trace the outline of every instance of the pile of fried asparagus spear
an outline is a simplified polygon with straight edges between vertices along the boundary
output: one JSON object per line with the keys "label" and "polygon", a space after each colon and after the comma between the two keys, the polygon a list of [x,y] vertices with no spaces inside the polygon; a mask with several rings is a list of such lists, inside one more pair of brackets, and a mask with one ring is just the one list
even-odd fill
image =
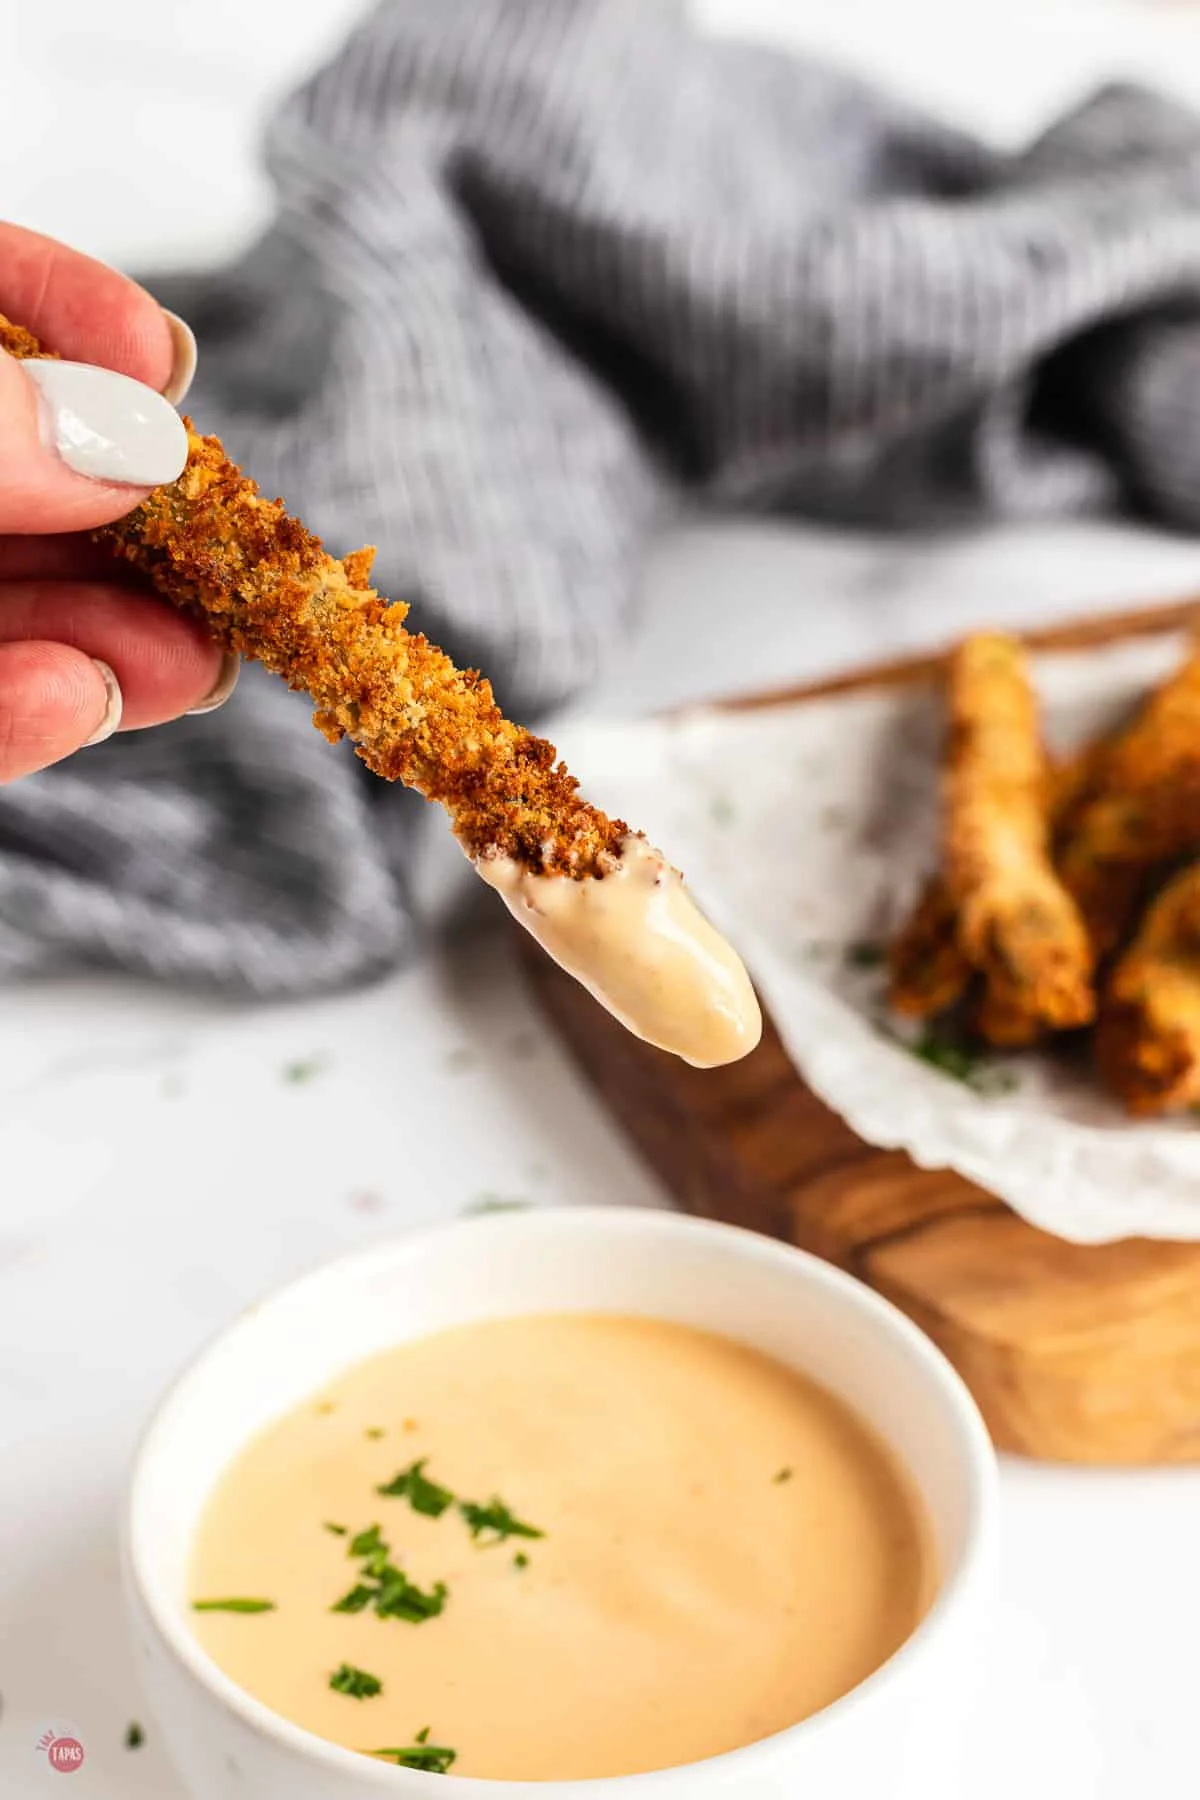
{"label": "pile of fried asparagus spear", "polygon": [[950,657],[946,676],[948,717],[941,795],[940,865],[890,949],[890,1001],[896,1012],[914,1019],[950,1018],[983,1044],[1013,1049],[1092,1026],[1094,1062],[1104,1085],[1135,1115],[1162,1114],[1200,1104],[1200,650],[1144,701],[1122,728],[1055,765],[1046,754],[1027,656],[1015,639],[991,634],[969,638]]}

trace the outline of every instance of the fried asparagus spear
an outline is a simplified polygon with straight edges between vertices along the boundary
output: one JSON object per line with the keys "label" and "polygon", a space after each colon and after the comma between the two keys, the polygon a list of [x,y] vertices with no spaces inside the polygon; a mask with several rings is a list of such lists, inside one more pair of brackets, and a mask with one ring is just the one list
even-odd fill
{"label": "fried asparagus spear", "polygon": [[1079,911],[1059,880],[1051,863],[1047,763],[1039,732],[1036,702],[1020,645],[1002,634],[970,637],[953,655],[949,668],[947,765],[943,781],[942,851],[946,888],[955,910],[957,943],[968,963],[985,978],[987,1016],[1005,1020],[1005,1042],[1031,1041],[1044,1029],[1069,1029],[1089,1022],[1094,1012],[1091,950]]}
{"label": "fried asparagus spear", "polygon": [[1113,969],[1102,1004],[1095,1046],[1097,1064],[1104,1084],[1136,1115],[1153,1115],[1200,1104],[1200,865],[1191,865],[1175,876],[1149,906],[1133,941]]}
{"label": "fried asparagus spear", "polygon": [[[406,604],[386,602],[369,584],[372,549],[337,559],[277,500],[269,500],[226,456],[218,439],[197,435],[187,419],[189,460],[179,480],[152,493],[138,509],[95,535],[143,572],[166,599],[199,617],[220,643],[260,662],[314,699],[314,723],[332,741],[349,736],[367,767],[389,780],[400,780],[446,808],[462,846],[471,857],[505,855],[532,872],[581,878],[611,871],[628,828],[587,803],[550,743],[503,717],[487,680],[473,670],[460,670],[443,651],[405,628]],[[47,354],[30,333],[0,317],[0,347],[17,358]]]}
{"label": "fried asparagus spear", "polygon": [[[696,908],[678,872],[641,836],[586,802],[551,744],[503,717],[488,682],[475,670],[460,670],[443,651],[405,628],[406,606],[389,604],[368,585],[373,550],[359,550],[338,561],[277,501],[269,500],[230,462],[217,438],[198,436],[187,420],[189,454],[183,474],[121,520],[94,534],[146,575],[163,597],[200,618],[220,643],[260,662],[315,701],[314,723],[332,742],[347,736],[368,768],[443,804],[462,847],[523,927],[633,1033],[699,1067],[714,1067],[747,1055],[761,1037],[761,1010],[739,957]],[[17,357],[43,353],[31,334],[0,319],[0,348]]]}
{"label": "fried asparagus spear", "polygon": [[[910,914],[888,948],[889,1004],[900,1015],[923,1020],[947,1011],[959,1003],[971,983],[973,972],[957,941],[957,910],[941,874],[928,878]],[[1107,744],[1098,740],[1049,765],[1046,780],[1046,804],[1051,838],[1092,790]],[[1028,1023],[1023,1014],[1014,1017],[1006,1006],[989,1003],[986,994],[976,1012],[976,1025],[985,1040],[998,1046],[1027,1041]]]}
{"label": "fried asparagus spear", "polygon": [[1105,753],[1102,783],[1077,809],[1059,849],[1058,865],[1064,884],[1078,903],[1099,959],[1111,955],[1127,937],[1146,893],[1165,865],[1200,848],[1200,652],[1194,653],[1166,683],[1150,695],[1129,726],[1114,739]]}

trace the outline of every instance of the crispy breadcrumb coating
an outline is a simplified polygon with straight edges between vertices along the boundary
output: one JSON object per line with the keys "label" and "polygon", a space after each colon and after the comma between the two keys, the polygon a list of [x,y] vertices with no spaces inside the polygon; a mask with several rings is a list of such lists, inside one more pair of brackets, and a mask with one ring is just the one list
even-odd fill
{"label": "crispy breadcrumb coating", "polygon": [[1135,1115],[1158,1114],[1200,1104],[1200,865],[1193,865],[1175,876],[1149,907],[1132,943],[1113,969],[1103,1000],[1095,1047],[1101,1079]]}
{"label": "crispy breadcrumb coating", "polygon": [[1099,958],[1112,954],[1124,941],[1155,878],[1171,861],[1200,849],[1200,653],[1195,653],[1167,682],[1150,695],[1129,726],[1114,738],[1105,755],[1099,789],[1077,809],[1059,849],[1058,864],[1062,879],[1080,907]]}
{"label": "crispy breadcrumb coating", "polygon": [[[892,1009],[903,1016],[926,1019],[950,1010],[963,998],[973,978],[973,971],[957,942],[957,911],[941,874],[927,880],[909,916],[888,948],[889,985],[888,1000]],[[1046,778],[1046,805],[1052,836],[1092,791],[1106,745],[1098,740],[1049,765]],[[1007,1047],[1029,1043],[1038,1035],[1038,1024],[1024,1013],[995,1002],[985,993],[975,1011],[975,1027],[987,1043]]]}
{"label": "crispy breadcrumb coating", "polygon": [[946,887],[955,909],[957,942],[966,960],[985,977],[989,1013],[1035,1036],[1040,1028],[1064,1030],[1088,1023],[1094,1012],[1091,948],[1078,909],[1059,881],[1050,859],[1047,763],[1039,732],[1036,702],[1022,649],[1011,637],[981,634],[966,640],[951,657],[948,672],[949,731],[943,789],[943,864]]}
{"label": "crispy breadcrumb coating", "polygon": [[[460,670],[443,651],[405,628],[406,605],[384,601],[368,583],[373,550],[359,550],[338,561],[278,500],[266,499],[227,457],[218,439],[197,435],[187,419],[189,460],[179,480],[155,491],[128,516],[94,534],[145,574],[161,596],[202,620],[218,642],[260,662],[315,701],[314,723],[332,741],[349,736],[366,765],[385,779],[402,781],[445,807],[464,850],[473,857],[506,855],[534,872],[583,878],[612,871],[628,828],[587,803],[550,743],[503,717],[488,681],[475,670]],[[0,318],[0,347],[19,358],[43,354],[36,338]]]}

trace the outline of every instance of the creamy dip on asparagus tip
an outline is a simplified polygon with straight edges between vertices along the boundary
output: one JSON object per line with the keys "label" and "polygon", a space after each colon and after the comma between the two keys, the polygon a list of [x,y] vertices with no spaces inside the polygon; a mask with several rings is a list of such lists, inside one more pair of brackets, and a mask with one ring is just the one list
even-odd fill
{"label": "creamy dip on asparagus tip", "polygon": [[536,875],[508,857],[479,857],[474,865],[483,879],[498,891],[511,912],[557,963],[573,976],[633,1034],[702,1068],[736,1061],[757,1046],[761,1033],[761,1015],[756,995],[739,957],[696,907],[679,873],[641,837],[632,833],[622,841],[619,860],[609,874],[576,879],[561,875]]}
{"label": "creamy dip on asparagus tip", "polygon": [[507,1780],[585,1779],[678,1766],[750,1743],[799,1721],[846,1693],[889,1657],[917,1625],[932,1595],[935,1569],[921,1503],[889,1451],[848,1408],[810,1380],[736,1342],[671,1323],[619,1316],[563,1314],[484,1321],[401,1345],[356,1367],[247,1444],[221,1478],[202,1516],[190,1572],[193,1625],[202,1644],[232,1679],[281,1715],[333,1742],[404,1766]]}

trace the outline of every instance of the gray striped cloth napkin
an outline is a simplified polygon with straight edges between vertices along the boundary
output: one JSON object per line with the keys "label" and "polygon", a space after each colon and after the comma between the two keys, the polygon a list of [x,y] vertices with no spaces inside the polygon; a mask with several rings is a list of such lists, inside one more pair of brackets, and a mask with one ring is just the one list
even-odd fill
{"label": "gray striped cloth napkin", "polygon": [[[421,628],[493,675],[502,702],[528,717],[580,687],[618,641],[646,538],[682,494],[733,507],[898,525],[1125,505],[1190,528],[1200,523],[1200,121],[1169,101],[1129,87],[1102,92],[1017,156],[1002,156],[827,67],[697,34],[670,0],[384,0],[328,66],[278,109],[265,138],[278,215],[245,260],[215,275],[153,284],[199,331],[203,360],[189,410],[338,551],[374,542],[381,591],[410,599]],[[380,972],[411,948],[414,804],[316,736],[303,701],[252,672],[223,713],[112,741],[0,794],[0,973],[101,966],[262,996],[321,990]]]}

